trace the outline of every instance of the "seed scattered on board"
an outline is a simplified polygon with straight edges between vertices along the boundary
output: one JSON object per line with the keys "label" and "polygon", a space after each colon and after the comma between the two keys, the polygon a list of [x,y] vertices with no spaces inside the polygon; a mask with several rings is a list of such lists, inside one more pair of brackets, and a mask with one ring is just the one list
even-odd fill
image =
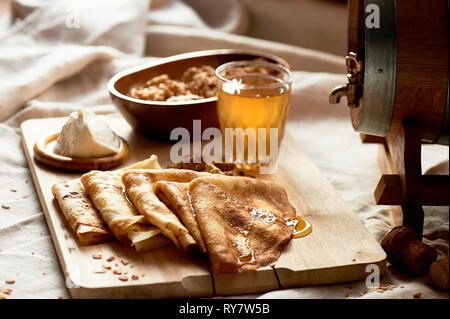
{"label": "seed scattered on board", "polygon": [[106,270],[104,269],[97,269],[99,270],[95,270],[92,272],[99,274],[106,273]]}

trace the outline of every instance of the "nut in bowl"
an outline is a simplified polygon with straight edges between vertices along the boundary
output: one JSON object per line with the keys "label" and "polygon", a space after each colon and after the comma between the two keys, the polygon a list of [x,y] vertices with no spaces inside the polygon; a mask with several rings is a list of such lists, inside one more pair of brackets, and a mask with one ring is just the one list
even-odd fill
{"label": "nut in bowl", "polygon": [[245,50],[222,49],[192,52],[161,59],[157,61],[123,71],[114,76],[107,85],[112,101],[129,124],[138,132],[155,139],[166,141],[170,141],[170,134],[174,128],[181,127],[188,129],[192,134],[193,120],[201,120],[202,127],[219,127],[216,109],[217,97],[211,93],[215,91],[208,79],[200,80],[209,69],[214,69],[225,63],[240,60],[252,60],[261,58],[273,63],[278,63],[290,69],[290,65],[286,61],[276,56],[260,52]]}

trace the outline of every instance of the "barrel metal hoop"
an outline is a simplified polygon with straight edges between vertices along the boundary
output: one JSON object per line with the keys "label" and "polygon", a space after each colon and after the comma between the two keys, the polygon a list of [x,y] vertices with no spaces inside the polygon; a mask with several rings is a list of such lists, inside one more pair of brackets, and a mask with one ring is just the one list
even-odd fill
{"label": "barrel metal hoop", "polygon": [[449,145],[449,101],[450,87],[450,83],[448,84],[447,101],[446,108],[441,130],[439,137],[435,143],[443,145]]}
{"label": "barrel metal hoop", "polygon": [[365,25],[365,46],[364,79],[363,104],[360,115],[359,124],[357,130],[359,132],[380,136],[385,136],[390,129],[393,111],[396,82],[397,45],[396,26],[396,1],[376,0],[365,0],[365,8],[372,3],[379,7],[380,28],[369,28]]}
{"label": "barrel metal hoop", "polygon": [[[439,137],[436,142],[437,144],[448,145],[449,145],[449,106],[450,84],[450,80],[449,78],[448,82],[447,101],[445,113],[443,122],[441,130]],[[450,1],[447,1],[447,15],[448,29],[450,33]]]}

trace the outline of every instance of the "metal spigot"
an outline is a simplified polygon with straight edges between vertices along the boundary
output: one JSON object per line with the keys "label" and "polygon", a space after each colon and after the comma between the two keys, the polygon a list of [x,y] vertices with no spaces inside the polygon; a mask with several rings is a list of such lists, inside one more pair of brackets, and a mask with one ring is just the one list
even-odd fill
{"label": "metal spigot", "polygon": [[329,99],[329,103],[334,104],[339,104],[341,97],[346,96],[347,98],[347,103],[349,107],[354,108],[359,107],[359,101],[362,95],[362,62],[358,60],[357,54],[353,52],[349,52],[346,58],[346,64],[348,73],[346,74],[348,82],[346,85],[342,85],[334,88],[330,94]]}
{"label": "metal spigot", "polygon": [[348,89],[347,85],[342,85],[335,87],[332,91],[329,96],[329,103],[332,104],[336,104],[340,103],[340,101],[341,97],[349,95],[348,94]]}

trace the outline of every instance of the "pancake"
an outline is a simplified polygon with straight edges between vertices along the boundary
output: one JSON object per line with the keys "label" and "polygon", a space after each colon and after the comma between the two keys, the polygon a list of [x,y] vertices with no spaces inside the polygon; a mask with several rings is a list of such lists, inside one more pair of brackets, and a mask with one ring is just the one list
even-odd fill
{"label": "pancake", "polygon": [[[115,239],[101,215],[95,207],[88,195],[84,187],[79,178],[68,181],[65,181],[54,184],[51,189],[53,195],[58,202],[64,216],[68,225],[73,231],[81,245],[91,245],[105,242]],[[156,155],[153,155],[149,158],[113,172],[120,175],[130,169],[152,168],[157,169],[161,168]],[[162,244],[157,242],[150,243],[146,242],[143,247],[141,242],[135,247],[138,249],[146,250]]]}
{"label": "pancake", "polygon": [[162,181],[159,181],[154,184],[155,193],[160,200],[179,217],[199,246],[201,252],[206,253],[206,247],[202,238],[195,216],[194,212],[191,206],[188,190],[188,183],[182,183]]}
{"label": "pancake", "polygon": [[147,247],[156,248],[155,239],[160,245],[165,243],[158,238],[154,238],[162,231],[151,225],[146,218],[138,213],[128,200],[124,191],[124,186],[122,182],[121,175],[114,172],[92,171],[81,176],[81,180],[91,200],[117,239],[126,244],[136,246],[137,251],[146,250]]}
{"label": "pancake", "polygon": [[188,182],[199,176],[206,175],[211,175],[208,173],[204,173],[187,170],[169,169],[161,170],[145,169],[131,170],[125,173],[122,178],[128,198],[142,215],[146,217],[152,224],[160,228],[163,234],[172,240],[173,243],[182,251],[194,252],[199,248],[198,244],[187,229],[178,218],[164,203],[159,200],[154,191],[153,184],[160,180],[180,182]]}
{"label": "pancake", "polygon": [[203,177],[193,180],[189,185],[189,192],[198,225],[208,252],[212,271],[216,274],[239,272],[253,270],[276,262],[285,246],[292,238],[293,228],[288,221],[292,221],[296,215],[295,208],[290,204],[284,188],[277,183],[245,177],[217,176]]}
{"label": "pancake", "polygon": [[116,170],[122,175],[125,171],[133,169],[161,169],[157,156],[153,154],[149,158],[139,162],[137,162],[126,167],[122,169]]}
{"label": "pancake", "polygon": [[84,187],[79,179],[57,183],[51,187],[53,195],[58,202],[64,216],[70,229],[73,231],[81,245],[91,245],[106,242],[114,239],[114,237],[108,228],[108,227],[99,213],[92,203],[85,191]]}
{"label": "pancake", "polygon": [[165,169],[133,169],[129,170],[123,175],[123,179],[126,179],[126,176],[130,176],[134,174],[142,174],[148,176],[148,179],[153,183],[160,181],[168,181],[182,183],[188,183],[196,178],[201,177],[213,176],[213,174],[208,172],[200,172],[192,170],[186,169],[182,169],[169,168]]}

